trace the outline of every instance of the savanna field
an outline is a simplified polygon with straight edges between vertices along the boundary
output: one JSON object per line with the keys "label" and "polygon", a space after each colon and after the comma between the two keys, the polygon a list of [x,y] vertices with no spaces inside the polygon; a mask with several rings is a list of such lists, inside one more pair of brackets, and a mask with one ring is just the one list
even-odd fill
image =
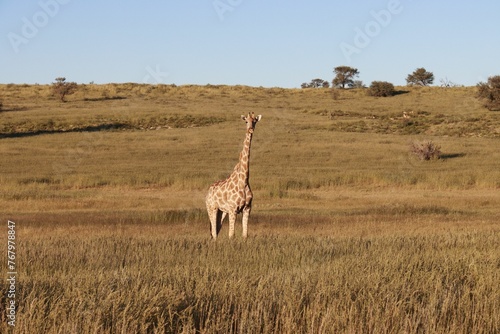
{"label": "savanna field", "polygon": [[[364,90],[258,88],[242,86],[184,86],[124,84],[83,85],[63,102],[52,96],[50,85],[0,85],[0,190],[1,237],[4,250],[0,259],[3,277],[8,278],[8,221],[15,221],[15,327],[8,325],[9,281],[1,280],[0,332],[25,333],[500,333],[500,112],[486,110],[476,98],[476,87],[397,87],[398,95],[383,98],[369,97]],[[237,164],[246,129],[239,116],[251,112],[263,115],[255,130],[251,148],[250,182],[254,196],[247,240],[241,238],[241,225],[237,223],[235,239],[228,239],[227,220],[216,243],[211,241],[204,199],[209,185],[228,176]],[[441,159],[422,161],[410,152],[412,142],[430,140],[441,147]]]}

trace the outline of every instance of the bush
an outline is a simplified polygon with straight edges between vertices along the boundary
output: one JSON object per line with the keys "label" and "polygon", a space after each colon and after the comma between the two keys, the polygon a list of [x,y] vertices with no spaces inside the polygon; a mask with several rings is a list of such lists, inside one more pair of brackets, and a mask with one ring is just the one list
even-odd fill
{"label": "bush", "polygon": [[478,98],[484,100],[484,106],[490,110],[500,110],[500,75],[489,77],[486,83],[482,82],[478,83],[477,88],[478,86]]}
{"label": "bush", "polygon": [[53,95],[58,96],[62,102],[65,102],[65,96],[73,94],[77,89],[78,85],[74,82],[67,82],[65,77],[59,77],[55,78],[56,82],[52,83],[52,89]]}
{"label": "bush", "polygon": [[366,87],[363,82],[362,80],[354,80],[351,86],[351,88],[357,88],[359,89],[366,88]]}
{"label": "bush", "polygon": [[318,79],[314,79],[309,83],[302,83],[301,88],[329,88],[329,82],[325,80],[317,78]]}
{"label": "bush", "polygon": [[391,83],[383,81],[373,81],[370,86],[368,91],[368,95],[372,96],[381,97],[393,96],[395,93],[394,85]]}
{"label": "bush", "polygon": [[420,160],[433,160],[440,159],[441,155],[441,147],[429,140],[427,141],[417,142],[413,142],[410,146],[410,151],[417,156]]}

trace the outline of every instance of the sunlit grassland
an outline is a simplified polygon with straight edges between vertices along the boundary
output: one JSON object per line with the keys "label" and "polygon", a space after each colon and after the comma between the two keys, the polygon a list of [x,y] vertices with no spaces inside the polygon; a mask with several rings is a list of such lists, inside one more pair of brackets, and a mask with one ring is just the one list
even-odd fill
{"label": "sunlit grassland", "polygon": [[[498,293],[500,259],[499,234],[495,227],[478,224],[473,231],[464,224],[446,224],[447,233],[431,226],[422,234],[412,232],[415,223],[370,223],[352,223],[348,230],[339,223],[331,223],[329,237],[313,231],[325,224],[295,223],[294,229],[304,229],[303,235],[288,233],[286,229],[271,235],[259,224],[255,233],[245,242],[238,239],[231,242],[224,238],[217,243],[210,242],[200,230],[205,225],[200,222],[176,223],[122,223],[108,224],[80,223],[25,227],[19,231],[19,268],[24,268],[18,287],[19,304],[17,329],[21,332],[96,332],[100,333],[133,332],[226,332],[261,333],[416,332],[493,333],[498,330],[500,315],[500,301]],[[352,230],[366,230],[365,235],[353,236]],[[386,230],[384,235],[377,235],[376,228]]]}
{"label": "sunlit grassland", "polygon": [[[494,333],[500,331],[500,250],[498,241],[500,230],[500,114],[485,110],[474,97],[475,88],[398,88],[402,93],[390,98],[370,98],[361,90],[340,91],[216,86],[186,86],[113,84],[84,86],[64,104],[51,97],[49,86],[0,85],[3,110],[0,114],[0,220],[16,220],[19,245],[18,318],[17,333],[102,332],[313,333],[410,332]],[[236,163],[244,136],[244,125],[238,116],[250,112],[264,115],[253,136],[250,179],[254,196],[248,241],[228,240],[226,225],[217,244],[209,241],[209,224],[204,208],[205,191],[213,181],[227,177]],[[430,139],[442,146],[443,158],[436,161],[419,161],[408,152],[412,140]],[[2,331],[6,329],[4,299],[0,306]],[[2,256],[0,266],[5,269],[6,256]]]}

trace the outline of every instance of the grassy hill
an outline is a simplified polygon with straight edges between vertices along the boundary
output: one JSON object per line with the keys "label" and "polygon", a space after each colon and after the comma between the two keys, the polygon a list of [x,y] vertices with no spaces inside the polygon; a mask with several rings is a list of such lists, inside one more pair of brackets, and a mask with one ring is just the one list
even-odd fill
{"label": "grassy hill", "polygon": [[[248,332],[345,332],[491,332],[500,329],[499,278],[495,273],[500,264],[498,240],[500,232],[500,113],[486,110],[475,97],[475,88],[397,87],[398,95],[386,98],[369,97],[364,90],[290,89],[237,86],[158,86],[130,84],[84,85],[64,103],[51,96],[50,85],[0,85],[0,169],[0,219],[16,221],[19,244],[19,327],[21,331],[82,328],[102,332],[190,332],[199,331]],[[252,142],[250,176],[254,199],[247,243],[238,239],[229,243],[226,224],[216,245],[209,242],[209,223],[203,204],[208,185],[231,174],[244,140],[244,125],[239,116],[251,112],[262,115]],[[442,159],[422,162],[409,152],[412,141],[431,140],[441,146]],[[0,266],[6,267],[5,255]]]}
{"label": "grassy hill", "polygon": [[[363,90],[332,91],[327,89],[270,89],[239,86],[170,86],[162,85],[110,84],[84,86],[64,104],[50,96],[50,86],[26,86],[5,85],[0,87],[3,109],[0,125],[1,148],[3,153],[1,182],[5,190],[1,206],[11,214],[25,212],[16,207],[25,200],[35,200],[51,210],[59,210],[63,196],[65,209],[80,210],[128,210],[131,206],[142,206],[143,192],[156,193],[147,199],[147,209],[182,209],[204,208],[203,197],[209,184],[228,175],[236,163],[244,136],[244,127],[238,115],[253,112],[263,115],[263,121],[258,124],[252,150],[251,181],[256,193],[255,205],[266,211],[279,204],[286,209],[294,208],[331,211],[344,211],[345,205],[332,205],[332,197],[339,191],[384,193],[396,189],[409,195],[454,190],[487,193],[500,187],[498,140],[500,136],[500,114],[484,109],[474,97],[475,88],[400,87],[400,95],[388,98],[367,97]],[[442,146],[443,160],[423,162],[411,156],[409,147],[412,141],[429,139]],[[116,193],[130,196],[130,204]],[[454,210],[456,201],[444,205]],[[427,205],[438,205],[439,201],[429,200]],[[410,199],[405,205],[415,205]],[[96,202],[96,193],[102,198]]]}

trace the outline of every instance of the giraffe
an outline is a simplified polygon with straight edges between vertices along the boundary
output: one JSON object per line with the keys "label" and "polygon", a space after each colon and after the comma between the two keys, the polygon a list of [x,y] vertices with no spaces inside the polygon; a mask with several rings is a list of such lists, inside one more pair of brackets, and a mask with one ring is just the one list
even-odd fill
{"label": "giraffe", "polygon": [[241,117],[246,123],[246,133],[242,151],[239,156],[239,160],[232,173],[226,180],[218,181],[210,186],[206,199],[206,205],[211,225],[211,237],[215,241],[222,226],[222,222],[227,214],[229,216],[229,238],[234,237],[234,227],[237,214],[243,213],[242,224],[242,234],[243,238],[247,238],[247,231],[248,219],[250,214],[253,195],[249,185],[249,165],[251,141],[256,124],[260,120],[262,116],[249,113],[247,116],[242,115]]}

